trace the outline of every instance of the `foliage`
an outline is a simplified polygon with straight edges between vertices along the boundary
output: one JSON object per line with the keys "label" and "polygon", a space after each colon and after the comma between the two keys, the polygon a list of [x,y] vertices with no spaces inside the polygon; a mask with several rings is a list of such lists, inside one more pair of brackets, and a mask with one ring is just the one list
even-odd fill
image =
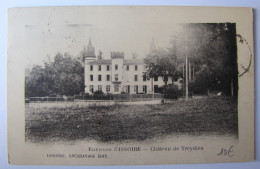
{"label": "foliage", "polygon": [[69,54],[64,54],[58,53],[55,57],[53,62],[45,62],[44,67],[40,66],[34,66],[28,74],[25,79],[25,97],[37,97],[48,96],[52,94],[64,95],[71,96],[75,94],[78,94],[84,90],[84,70],[80,63],[76,59],[72,58]]}
{"label": "foliage", "polygon": [[147,56],[144,60],[146,67],[148,76],[153,78],[157,76],[161,76],[164,77],[165,86],[167,85],[168,77],[171,77],[172,81],[177,80],[177,79],[180,75],[179,71],[177,69],[179,63],[176,56],[168,50],[162,49],[158,49],[160,50],[156,50],[152,53],[148,55]]}
{"label": "foliage", "polygon": [[49,95],[48,85],[45,81],[45,75],[44,68],[38,65],[33,67],[28,76],[25,77],[25,96],[28,97],[42,96],[46,96]]}
{"label": "foliage", "polygon": [[227,95],[231,95],[231,90],[234,90],[234,96],[237,96],[238,89],[237,84],[238,80],[237,59],[236,35],[235,24],[229,23],[221,23],[217,24],[191,24],[185,25],[187,30],[192,35],[187,35],[189,38],[188,44],[189,48],[187,52],[190,59],[190,63],[195,67],[195,78],[192,83],[192,86],[195,91],[200,89],[200,92],[213,91],[221,91]]}
{"label": "foliage", "polygon": [[[203,94],[208,91],[221,91],[226,95],[231,96],[233,90],[233,94],[236,98],[238,91],[238,78],[237,57],[236,34],[236,25],[233,23],[209,23],[207,24],[203,23],[199,24],[183,24],[179,32],[172,36],[170,42],[170,47],[167,49],[156,50],[145,58],[145,62],[149,77],[161,76],[167,78],[169,76],[176,80],[180,77],[184,78],[183,66],[188,58],[188,62],[192,66],[192,70],[195,78],[189,83],[191,89]],[[165,86],[168,84],[165,80]]]}
{"label": "foliage", "polygon": [[176,86],[172,85],[167,85],[169,86],[166,86],[163,92],[163,97],[166,99],[178,99],[178,88]]}
{"label": "foliage", "polygon": [[104,92],[100,90],[98,90],[94,92],[94,95],[104,95]]}

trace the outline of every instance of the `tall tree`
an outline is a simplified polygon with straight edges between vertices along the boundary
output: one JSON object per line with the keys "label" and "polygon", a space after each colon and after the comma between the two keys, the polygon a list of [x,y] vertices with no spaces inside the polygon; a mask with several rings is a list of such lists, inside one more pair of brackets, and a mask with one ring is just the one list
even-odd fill
{"label": "tall tree", "polygon": [[68,54],[64,54],[58,53],[55,57],[53,62],[45,62],[44,67],[38,66],[34,66],[29,74],[25,79],[26,85],[26,97],[41,96],[47,96],[51,94],[66,95],[70,96],[75,94],[79,94],[80,92],[84,91],[84,69],[81,64],[77,59],[73,58]]}
{"label": "tall tree", "polygon": [[178,61],[176,55],[168,50],[164,49],[160,49],[158,50],[154,50],[154,52],[148,55],[147,56],[144,60],[147,70],[148,75],[153,78],[157,76],[159,76],[163,77],[163,79],[166,87],[168,81],[168,77],[171,77],[172,81],[177,80],[178,76],[179,78],[179,73],[177,68],[178,64]]}
{"label": "tall tree", "polygon": [[236,34],[236,29],[235,24],[231,23],[213,23],[211,24],[191,24],[185,25],[186,29],[189,33],[191,35],[189,39],[193,39],[188,42],[188,54],[191,61],[194,64],[196,72],[195,76],[196,78],[193,83],[193,87],[202,88],[200,87],[206,84],[204,91],[209,90],[218,91],[222,91],[224,94],[237,96],[238,90],[237,84],[238,82],[237,57]]}
{"label": "tall tree", "polygon": [[49,95],[48,85],[46,82],[44,68],[40,66],[36,65],[37,66],[32,66],[34,67],[30,70],[29,74],[26,75],[25,80],[25,97],[31,97],[44,96]]}
{"label": "tall tree", "polygon": [[172,80],[180,77],[182,66],[185,61],[186,56],[188,56],[189,63],[193,65],[193,70],[195,75],[191,85],[193,89],[200,92],[215,91],[221,91],[225,94],[231,96],[237,96],[238,90],[238,81],[237,58],[236,33],[236,25],[233,23],[201,23],[197,24],[183,24],[179,32],[174,37],[173,35],[170,42],[171,46],[167,49],[156,50],[156,51],[146,57],[145,62],[149,76],[153,77],[157,76],[161,76],[165,77],[172,76]]}

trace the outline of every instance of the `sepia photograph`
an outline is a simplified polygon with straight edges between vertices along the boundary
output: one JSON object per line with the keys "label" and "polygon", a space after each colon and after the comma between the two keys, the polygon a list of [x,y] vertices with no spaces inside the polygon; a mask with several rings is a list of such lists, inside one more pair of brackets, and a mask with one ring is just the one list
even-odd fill
{"label": "sepia photograph", "polygon": [[[50,36],[47,41],[59,41],[65,45],[72,45],[71,52],[77,47],[82,48],[76,55],[70,54],[67,47],[62,51],[57,51],[54,56],[49,53],[40,53],[46,56],[40,65],[30,63],[25,71],[25,140],[40,143],[60,141],[94,140],[103,142],[116,141],[142,141],[169,136],[175,137],[182,135],[196,136],[203,135],[229,136],[238,137],[238,116],[237,107],[238,85],[237,47],[236,23],[193,23],[191,24],[182,24],[170,25],[169,32],[149,32],[151,36],[144,36],[142,25],[134,25],[136,29],[141,31],[130,34],[132,30],[122,32],[119,37],[116,31],[114,35],[109,31],[99,32],[98,26],[94,25],[83,27],[86,31],[78,39],[71,34],[65,34],[70,30],[79,29],[80,25],[63,24],[65,25],[56,31],[64,28],[64,36]],[[38,28],[28,25],[25,29],[31,32],[37,31]],[[111,40],[105,36],[118,37],[109,43],[104,43]],[[103,33],[102,39],[94,35]],[[117,47],[114,41],[124,44]],[[133,41],[126,40],[128,36],[132,36]],[[49,47],[55,49],[61,44]],[[80,42],[74,44],[73,39]],[[161,26],[154,23],[153,27]],[[139,43],[138,47],[133,43]],[[103,41],[103,46],[99,45]]]}
{"label": "sepia photograph", "polygon": [[[124,7],[54,7],[32,8],[14,8],[9,10],[8,59],[9,113],[9,150],[18,164],[107,165],[191,163],[245,161],[253,160],[254,106],[254,64],[250,8],[210,8],[188,7],[183,9],[176,7]],[[29,148],[33,150],[25,161],[18,157],[22,155],[14,152],[14,138],[18,138],[20,146],[19,152]],[[204,14],[210,12],[207,19],[203,18]],[[29,157],[37,159],[30,162]],[[196,17],[190,17],[197,12]],[[155,160],[155,156],[160,156]],[[17,17],[21,18],[18,22]]]}

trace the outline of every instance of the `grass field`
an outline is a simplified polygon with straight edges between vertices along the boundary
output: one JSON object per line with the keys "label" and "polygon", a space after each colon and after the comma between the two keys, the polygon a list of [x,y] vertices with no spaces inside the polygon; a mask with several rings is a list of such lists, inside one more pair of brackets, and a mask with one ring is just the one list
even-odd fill
{"label": "grass field", "polygon": [[157,137],[162,138],[166,136],[191,135],[238,135],[238,126],[237,105],[236,101],[230,98],[217,97],[191,100],[187,101],[176,101],[170,104],[150,105],[123,105],[101,106],[79,106],[75,105],[71,106],[49,106],[45,103],[26,104],[26,112],[25,135],[26,141],[37,142],[70,141],[83,140],[96,140],[101,142],[118,141],[127,141],[125,140],[139,141],[148,140]]}

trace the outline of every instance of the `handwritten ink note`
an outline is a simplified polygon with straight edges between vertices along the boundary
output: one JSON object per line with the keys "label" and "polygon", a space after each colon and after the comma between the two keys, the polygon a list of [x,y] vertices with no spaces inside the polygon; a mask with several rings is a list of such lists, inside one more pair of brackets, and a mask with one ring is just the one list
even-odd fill
{"label": "handwritten ink note", "polygon": [[224,156],[233,157],[234,156],[233,151],[234,153],[234,146],[233,145],[227,148],[221,148],[220,153],[217,154],[217,156]]}

